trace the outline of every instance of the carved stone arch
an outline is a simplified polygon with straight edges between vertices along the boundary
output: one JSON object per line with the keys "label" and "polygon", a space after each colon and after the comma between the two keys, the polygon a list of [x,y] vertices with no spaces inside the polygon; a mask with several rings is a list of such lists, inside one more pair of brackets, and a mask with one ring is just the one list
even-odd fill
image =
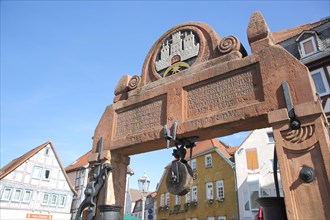
{"label": "carved stone arch", "polygon": [[168,40],[175,34],[179,32],[183,33],[191,31],[195,35],[196,39],[200,45],[197,57],[193,65],[197,65],[197,64],[202,62],[219,56],[217,49],[217,47],[221,39],[219,35],[208,25],[204,23],[200,22],[188,22],[176,26],[172,28],[162,35],[155,43],[150,50],[145,60],[142,71],[142,79],[143,85],[147,84],[154,81],[162,78],[157,71],[155,67],[156,57],[157,59],[158,54],[161,49],[163,44]]}

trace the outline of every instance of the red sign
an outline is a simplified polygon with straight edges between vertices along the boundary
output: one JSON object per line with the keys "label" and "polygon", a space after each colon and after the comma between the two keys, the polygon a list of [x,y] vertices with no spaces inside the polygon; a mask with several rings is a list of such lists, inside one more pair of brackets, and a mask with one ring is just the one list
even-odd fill
{"label": "red sign", "polygon": [[52,219],[52,215],[42,214],[32,214],[34,213],[30,214],[28,213],[27,215],[26,213],[26,218],[41,219],[53,220]]}

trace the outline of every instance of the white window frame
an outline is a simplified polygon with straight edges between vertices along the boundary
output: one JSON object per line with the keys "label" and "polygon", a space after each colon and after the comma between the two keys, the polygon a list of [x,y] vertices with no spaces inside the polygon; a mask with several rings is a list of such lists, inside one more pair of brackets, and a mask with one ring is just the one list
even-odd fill
{"label": "white window frame", "polygon": [[[308,38],[299,42],[301,51],[301,58],[303,58],[314,54],[318,52],[317,44],[316,43],[315,36],[312,36]],[[314,50],[313,52],[306,54],[305,48],[304,47],[304,43],[308,42],[306,41],[311,41],[313,46]]]}
{"label": "white window frame", "polygon": [[162,194],[160,196],[160,207],[164,207],[165,203],[165,196],[166,195]]}
{"label": "white window frame", "polygon": [[45,149],[45,156],[50,156],[50,149],[51,148],[47,147]]}
{"label": "white window frame", "polygon": [[248,190],[244,190],[243,194],[244,208],[245,211],[250,211],[251,209],[250,201],[249,196],[249,192]]}
{"label": "white window frame", "polygon": [[271,197],[272,195],[271,189],[265,189],[267,188],[263,189],[265,188],[260,188],[260,195],[263,197]]}
{"label": "white window frame", "polygon": [[[260,207],[258,204],[256,208],[254,208],[252,207],[252,203],[255,202],[251,200],[251,197],[253,192],[257,192],[258,194],[259,199],[260,197],[260,188],[259,183],[258,181],[254,181],[252,182],[248,182],[248,191],[249,189],[248,196],[250,208],[250,210],[254,211],[258,211],[259,207]],[[252,189],[250,188],[256,187],[257,185],[257,189]]]}
{"label": "white window frame", "polygon": [[181,198],[180,200],[181,196],[177,195],[176,196],[176,200],[175,204],[177,205],[181,205]]}
{"label": "white window frame", "polygon": [[192,186],[192,202],[197,202],[198,198],[198,195],[197,186]]}
{"label": "white window frame", "polygon": [[[42,175],[43,173],[42,179],[46,181],[50,181],[51,175],[51,170],[49,169],[43,169]],[[48,178],[46,176],[46,172],[49,171]]]}
{"label": "white window frame", "polygon": [[[4,189],[1,196],[1,200],[8,201],[10,200],[13,189],[11,188],[6,188],[8,187],[4,188]],[[8,190],[9,191],[8,196],[4,197],[6,194],[4,193]]]}
{"label": "white window frame", "polygon": [[216,181],[216,198],[219,199],[224,199],[225,197],[224,181],[223,180],[220,180]]}
{"label": "white window frame", "polygon": [[268,143],[274,143],[274,139],[275,140],[273,132],[267,132]]}
{"label": "white window frame", "polygon": [[36,179],[40,179],[42,171],[43,171],[43,168],[40,166],[34,166],[33,173],[32,174],[32,178]]}
{"label": "white window frame", "polygon": [[[56,206],[57,204],[58,199],[58,195],[56,194],[51,194],[49,202],[50,207],[51,206]],[[52,199],[55,198],[55,200]]]}
{"label": "white window frame", "polygon": [[[317,90],[319,96],[324,96],[330,93],[330,91],[329,84],[325,75],[325,72],[323,68],[319,68],[319,69],[314,70],[310,72],[311,76],[315,75],[316,74],[320,73],[322,80],[323,85],[325,89],[325,92],[321,93],[320,94]],[[315,84],[315,88],[317,89],[316,86]],[[314,85],[315,83],[313,79]]]}
{"label": "white window frame", "polygon": [[197,163],[196,159],[192,159],[191,162],[191,167],[193,171],[196,171],[197,169]]}
{"label": "white window frame", "polygon": [[185,203],[187,204],[191,202],[191,191],[189,191],[185,196]]}
{"label": "white window frame", "polygon": [[226,216],[218,216],[217,220],[226,220]]}
{"label": "white window frame", "polygon": [[170,194],[171,193],[167,192],[165,198],[166,196],[165,200],[165,204],[166,206],[170,206]]}
{"label": "white window frame", "polygon": [[208,182],[207,184],[206,182],[206,199],[209,200],[213,200],[214,198],[213,188],[213,184],[212,182]]}
{"label": "white window frame", "polygon": [[[66,203],[67,196],[63,195],[59,195],[58,206],[61,207],[65,207]],[[62,203],[63,200],[63,205]]]}
{"label": "white window frame", "polygon": [[[13,194],[12,197],[11,201],[15,202],[19,202],[21,199],[22,194],[23,190],[21,189],[15,189]],[[16,194],[18,191],[18,198],[15,198],[17,194]]]}
{"label": "white window frame", "polygon": [[215,220],[215,217],[207,217],[207,220]]}
{"label": "white window frame", "polygon": [[212,167],[212,155],[211,154],[207,154],[206,156],[205,154],[205,168],[209,168]]}
{"label": "white window frame", "polygon": [[[32,194],[32,190],[24,190],[24,193],[22,198],[22,202],[27,203],[31,201]],[[28,198],[26,200],[26,196],[29,192]]]}
{"label": "white window frame", "polygon": [[[45,194],[44,192],[42,201],[41,205],[48,205],[49,203],[50,198],[50,194],[46,193]],[[45,197],[47,197],[47,200],[45,200]]]}

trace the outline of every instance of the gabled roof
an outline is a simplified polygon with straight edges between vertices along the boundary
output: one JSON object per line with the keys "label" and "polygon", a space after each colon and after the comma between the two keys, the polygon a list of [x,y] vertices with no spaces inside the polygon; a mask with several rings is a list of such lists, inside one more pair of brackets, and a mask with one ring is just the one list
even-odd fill
{"label": "gabled roof", "polygon": [[31,150],[19,157],[13,160],[2,168],[1,167],[0,174],[0,180],[7,176],[9,174],[17,168],[22,164],[28,160],[37,153],[44,148],[49,145],[54,153],[54,154],[61,169],[64,175],[69,186],[73,193],[77,195],[77,193],[71,183],[68,177],[60,160],[56,150],[54,146],[51,141],[48,141],[43,144]]}
{"label": "gabled roof", "polygon": [[[193,149],[192,157],[196,157],[198,155],[206,153],[212,150],[214,150],[219,149],[222,153],[227,159],[232,159],[232,155],[229,152],[233,151],[233,149],[225,147],[227,146],[227,145],[217,139],[210,139],[208,140],[202,141],[197,143],[195,147]],[[188,160],[190,159],[190,149],[187,149],[187,151],[185,159]],[[228,153],[228,149],[230,149],[229,151]]]}
{"label": "gabled roof", "polygon": [[82,168],[87,168],[89,164],[88,159],[89,155],[90,155],[92,150],[89,151],[80,157],[75,161],[66,167],[65,170],[68,173],[73,172],[81,169]]}
{"label": "gabled roof", "polygon": [[[92,150],[89,151],[80,157],[75,161],[66,167],[65,170],[68,173],[73,172],[79,170],[81,170],[83,167],[84,169],[88,168],[89,165],[88,158],[92,153]],[[130,176],[134,175],[134,172],[130,166],[128,164],[127,169],[127,174],[132,175]]]}
{"label": "gabled roof", "polygon": [[319,21],[311,23],[309,23],[297,26],[283,30],[282,30],[275,32],[272,33],[275,43],[278,44],[295,36],[300,35],[303,31],[310,30],[319,26],[330,21],[330,17],[328,17],[323,19],[322,19]]}
{"label": "gabled roof", "polygon": [[238,150],[239,146],[234,147],[226,148],[226,151],[230,154],[228,155],[234,156],[235,152]]}
{"label": "gabled roof", "polygon": [[129,189],[130,191],[131,198],[132,202],[135,202],[141,198],[141,194],[139,189],[131,189],[133,188]]}

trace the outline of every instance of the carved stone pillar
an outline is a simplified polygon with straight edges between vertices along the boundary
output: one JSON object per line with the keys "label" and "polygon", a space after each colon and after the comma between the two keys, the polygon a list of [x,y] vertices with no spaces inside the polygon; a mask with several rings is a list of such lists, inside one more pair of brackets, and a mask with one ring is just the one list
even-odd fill
{"label": "carved stone pillar", "polygon": [[317,101],[316,103],[305,103],[294,106],[295,112],[299,121],[301,122],[301,128],[293,131],[290,127],[288,114],[286,109],[282,109],[271,112],[269,112],[268,117],[269,122],[273,128],[278,159],[285,200],[286,210],[288,219],[330,219],[330,186],[329,181],[330,177],[329,154],[329,138],[326,123],[326,118],[320,105]]}
{"label": "carved stone pillar", "polygon": [[115,196],[115,205],[117,206],[121,206],[120,215],[122,218],[124,213],[125,196],[126,188],[127,166],[128,166],[130,162],[130,158],[128,156],[120,154],[117,153],[112,151],[111,154],[111,164],[113,168],[112,171],[112,178],[108,181],[112,181],[113,187],[113,191],[108,190],[107,194],[104,196],[109,200],[107,204],[114,205],[110,203],[112,202],[111,197]]}

